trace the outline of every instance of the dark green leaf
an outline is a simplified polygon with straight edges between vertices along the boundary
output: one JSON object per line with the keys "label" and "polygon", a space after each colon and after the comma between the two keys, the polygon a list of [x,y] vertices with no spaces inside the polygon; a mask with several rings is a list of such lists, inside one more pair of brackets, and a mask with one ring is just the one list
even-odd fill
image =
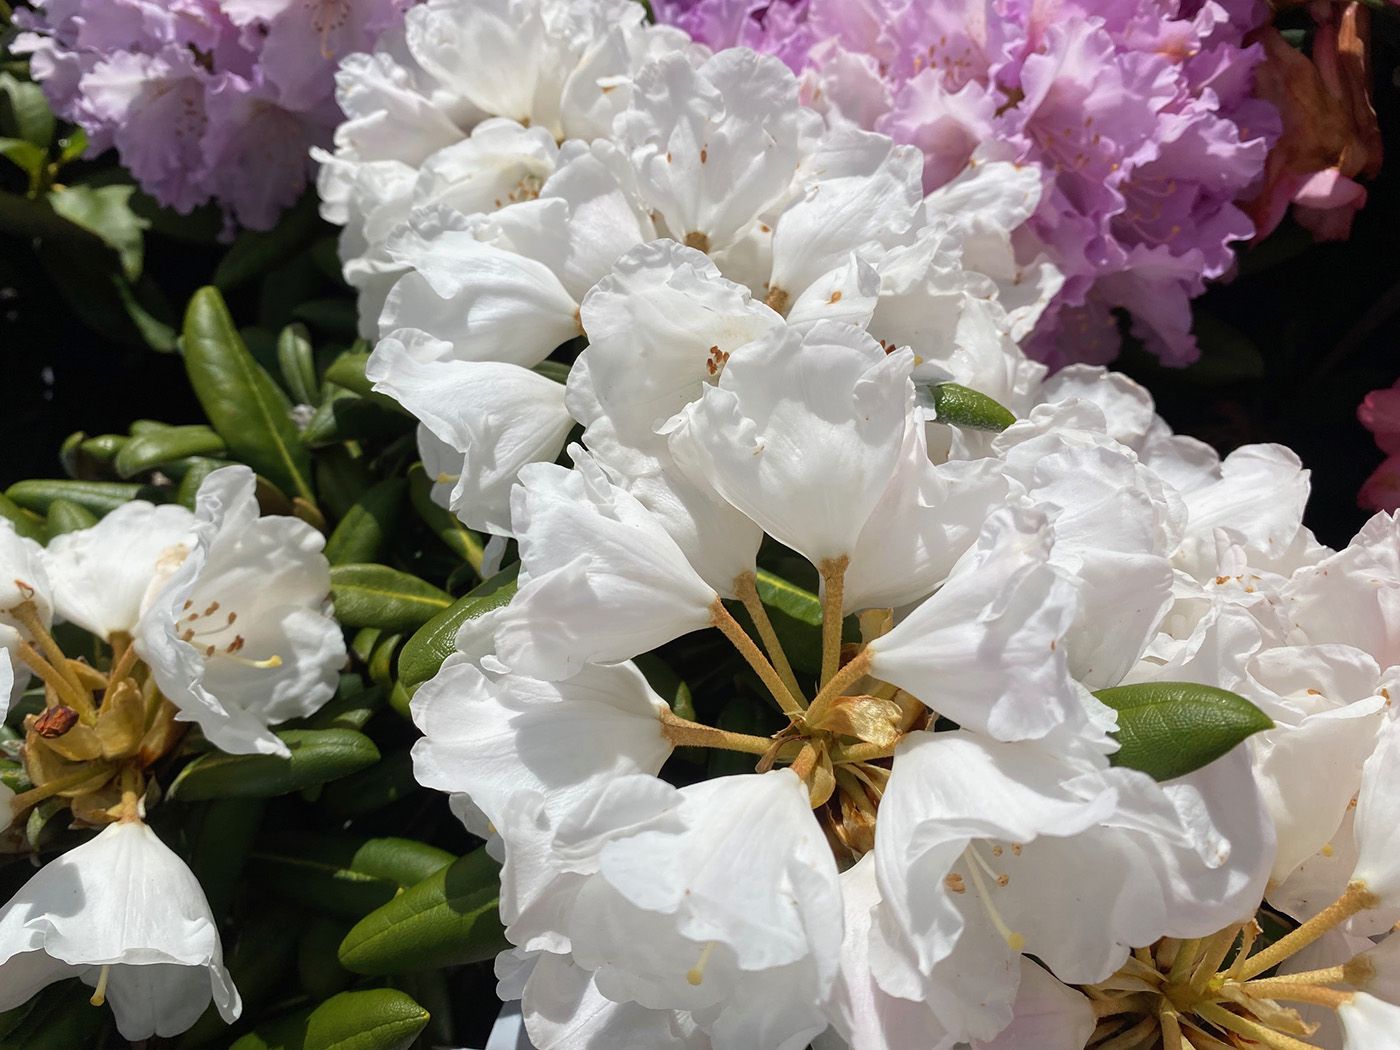
{"label": "dark green leaf", "polygon": [[237,1040],[228,1050],[406,1050],[429,1021],[429,1014],[406,994],[392,988],[344,992],[329,999],[313,1009],[269,1023]]}
{"label": "dark green leaf", "polygon": [[286,898],[308,908],[357,919],[395,898],[400,890],[413,885],[451,863],[456,858],[450,853],[417,841],[398,838],[363,839],[350,836],[296,832],[270,835],[254,849],[252,868],[254,877]]}
{"label": "dark green leaf", "polygon": [[[74,979],[59,982],[39,992],[31,1002],[0,1016],[0,1050],[74,1050],[102,1045],[104,1030],[111,1026],[110,1010],[94,1009],[88,1001],[92,991]],[[7,1032],[4,1028],[9,1020],[14,1022]]]}
{"label": "dark green leaf", "polygon": [[[226,941],[226,959],[228,968],[243,1001],[243,1020],[255,1017],[267,1003],[283,999],[286,993],[287,973],[293,964],[297,946],[304,924],[302,914],[263,898],[232,929],[231,951]],[[178,1050],[192,1050],[197,1047],[207,1047],[211,1050],[226,1050],[230,1042],[229,1028],[211,1004],[195,1025],[179,1039]]]}
{"label": "dark green leaf", "polygon": [[571,368],[569,365],[561,362],[546,360],[534,366],[532,370],[560,384],[566,384]]}
{"label": "dark green leaf", "polygon": [[215,470],[228,465],[223,461],[193,456],[185,465],[176,494],[176,501],[189,509],[193,510],[196,504],[198,491],[205,478]]}
{"label": "dark green leaf", "polygon": [[306,327],[297,323],[283,328],[277,340],[277,352],[280,371],[293,400],[300,404],[315,405],[320,401],[319,384],[316,377],[313,350]]}
{"label": "dark green leaf", "polygon": [[455,638],[463,624],[509,603],[516,590],[517,563],[488,579],[423,625],[408,641],[399,655],[398,672],[400,682],[410,688],[431,678],[445,659],[455,650]]}
{"label": "dark green leaf", "polygon": [[94,187],[77,185],[54,189],[48,196],[49,203],[57,214],[95,235],[116,252],[128,280],[136,280],[142,272],[144,231],[150,225],[131,210],[130,199],[135,190],[133,186],[117,185]]}
{"label": "dark green leaf", "polygon": [[384,407],[387,400],[379,395],[365,397],[336,384],[326,383],[320,404],[302,432],[301,439],[309,447],[319,447],[347,440],[389,440],[410,430],[410,418],[399,409]]}
{"label": "dark green leaf", "polygon": [[406,631],[416,629],[453,604],[447,593],[419,578],[384,565],[368,564],[345,564],[331,567],[332,594],[337,618],[344,625],[354,627],[375,627],[388,631]]}
{"label": "dark green leaf", "polygon": [[464,525],[457,516],[432,501],[431,492],[434,482],[429,478],[423,465],[419,463],[413,465],[409,472],[410,499],[415,510],[428,526],[452,552],[472,567],[475,572],[480,573],[484,551],[480,537]]}
{"label": "dark green leaf", "polygon": [[7,158],[27,175],[32,192],[39,186],[47,159],[47,152],[42,148],[24,139],[0,137],[0,155]]}
{"label": "dark green leaf", "polygon": [[1163,782],[1198,770],[1228,752],[1250,735],[1272,728],[1273,722],[1253,704],[1237,694],[1211,686],[1178,682],[1154,682],[1123,686],[1098,691],[1093,695],[1118,713],[1120,750],[1110,758],[1114,764],[1142,771]]}
{"label": "dark green leaf", "polygon": [[999,432],[1016,423],[1016,417],[1002,405],[986,395],[955,383],[945,383],[932,386],[929,391],[938,422],[969,429]]}
{"label": "dark green leaf", "polygon": [[41,88],[36,84],[21,80],[8,73],[0,73],[0,133],[21,138],[44,150],[51,144],[55,126],[55,120]]}
{"label": "dark green leaf", "polygon": [[291,209],[284,214],[278,224],[271,231],[243,231],[220,262],[213,276],[213,285],[225,291],[231,290],[267,272],[304,247],[311,239],[318,227],[315,193],[308,193]]}
{"label": "dark green leaf", "polygon": [[325,999],[345,990],[353,977],[339,964],[338,947],[346,932],[347,922],[343,919],[335,920],[318,916],[309,923],[298,944],[297,971],[301,986],[315,1000]]}
{"label": "dark green leaf", "polygon": [[371,395],[373,385],[366,376],[366,367],[370,353],[364,352],[348,351],[339,355],[327,368],[325,374],[326,381],[336,384],[362,396]]}
{"label": "dark green leaf", "polygon": [[354,972],[376,975],[389,975],[488,960],[507,946],[498,917],[499,868],[480,848],[425,879],[360,921],[347,935],[340,948],[341,963]]}
{"label": "dark green leaf", "polygon": [[821,633],[822,611],[820,599],[813,593],[765,570],[758,570],[756,584],[760,599],[767,608],[777,636],[792,665],[796,670],[807,673],[818,673],[821,663]]}
{"label": "dark green leaf", "polygon": [[66,533],[78,531],[91,527],[97,523],[97,517],[78,504],[65,499],[57,499],[50,504],[48,514],[48,533],[50,538]]}
{"label": "dark green leaf", "polygon": [[316,299],[300,304],[293,312],[294,319],[302,321],[314,329],[329,335],[352,339],[358,335],[358,323],[357,310],[353,299]]}
{"label": "dark green leaf", "polygon": [[0,495],[0,517],[10,521],[18,534],[41,543],[46,541],[47,537],[46,525],[43,517],[17,504],[7,495]]}
{"label": "dark green leaf", "polygon": [[45,514],[54,500],[63,499],[75,503],[100,517],[135,498],[162,502],[161,491],[152,487],[129,483],[80,481],[63,479],[33,479],[16,482],[5,491],[9,499],[23,508]]}
{"label": "dark green leaf", "polygon": [[314,503],[314,494],[309,483],[310,457],[290,416],[291,405],[279,387],[253,359],[240,338],[217,289],[207,287],[195,293],[186,315],[184,337],[185,364],[195,393],[211,423],[235,456],[288,492]]}
{"label": "dark green leaf", "polygon": [[216,917],[225,917],[232,902],[235,888],[239,884],[267,805],[266,799],[258,798],[216,799],[204,807],[189,858],[191,870],[195,873]]}
{"label": "dark green leaf", "polygon": [[388,754],[377,764],[359,773],[327,786],[320,801],[326,812],[339,819],[354,819],[382,809],[409,796],[419,789],[414,774],[410,752],[406,749]]}
{"label": "dark green leaf", "polygon": [[283,730],[276,733],[290,748],[290,757],[255,754],[238,755],[213,752],[200,756],[183,769],[171,786],[168,797],[185,801],[197,801],[219,798],[260,798],[286,794],[342,777],[366,768],[379,760],[380,755],[373,742],[361,733],[345,729]]}
{"label": "dark green leaf", "polygon": [[344,515],[327,542],[325,552],[332,565],[376,562],[386,553],[389,541],[401,516],[407,482],[401,478],[390,478],[369,489]]}
{"label": "dark green leaf", "polygon": [[227,450],[223,439],[211,428],[201,425],[175,426],[163,431],[140,434],[129,439],[116,454],[112,463],[120,477],[129,478],[171,462],[193,456],[220,456]]}

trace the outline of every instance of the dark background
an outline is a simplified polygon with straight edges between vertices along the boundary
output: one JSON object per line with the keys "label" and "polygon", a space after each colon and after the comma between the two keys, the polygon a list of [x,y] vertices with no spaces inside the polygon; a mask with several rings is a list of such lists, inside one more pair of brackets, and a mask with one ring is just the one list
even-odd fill
{"label": "dark background", "polygon": [[[1342,546],[1368,515],[1356,508],[1355,492],[1382,457],[1355,417],[1356,406],[1367,391],[1392,383],[1400,373],[1400,268],[1394,263],[1400,243],[1400,98],[1393,77],[1400,59],[1400,16],[1376,11],[1373,51],[1375,101],[1385,140],[1395,153],[1370,188],[1370,198],[1347,242],[1317,244],[1290,220],[1261,244],[1241,248],[1239,273],[1197,300],[1198,334],[1205,352],[1202,362],[1185,371],[1164,370],[1130,346],[1117,365],[1147,385],[1173,428],[1209,441],[1223,452],[1246,442],[1278,441],[1294,448],[1314,474],[1308,522],[1326,543]],[[0,409],[0,486],[26,476],[60,476],[58,445],[73,431],[125,433],[130,421],[145,417],[175,423],[201,420],[176,354],[152,352],[119,323],[96,330],[82,321],[62,295],[51,271],[65,264],[45,259],[30,240],[0,233],[0,358],[4,397]],[[209,280],[227,247],[209,238],[218,221],[207,213],[184,221],[165,215],[146,236],[146,275],[168,300],[174,320],[191,292]],[[228,302],[239,324],[253,323],[261,308],[253,293],[234,291]],[[0,189],[23,192],[22,177],[0,160]],[[111,157],[65,169],[65,179],[110,168]]]}

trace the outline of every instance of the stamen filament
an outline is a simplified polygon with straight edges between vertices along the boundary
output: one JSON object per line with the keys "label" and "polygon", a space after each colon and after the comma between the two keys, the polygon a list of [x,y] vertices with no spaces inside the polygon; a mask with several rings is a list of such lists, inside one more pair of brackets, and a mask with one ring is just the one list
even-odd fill
{"label": "stamen filament", "polygon": [[1163,1040],[1163,1050],[1184,1050],[1183,1035],[1177,1014],[1171,1010],[1162,1010],[1159,1019]]}
{"label": "stamen filament", "polygon": [[1203,991],[1217,974],[1224,960],[1234,945],[1240,931],[1240,927],[1232,926],[1218,932],[1205,940],[1202,946],[1200,958],[1189,983],[1192,990],[1198,992]]}
{"label": "stamen filament", "polygon": [[1344,964],[1337,966],[1292,974],[1278,975],[1267,978],[1258,978],[1247,983],[1244,989],[1252,993],[1254,989],[1260,989],[1271,995],[1273,989],[1282,986],[1305,984],[1314,986],[1340,983],[1347,980]]}
{"label": "stamen filament", "polygon": [[822,584],[822,643],[823,647],[820,685],[824,688],[838,671],[840,658],[844,596],[844,578],[849,562],[848,556],[844,555],[838,558],[825,560],[818,566]]}
{"label": "stamen filament", "polygon": [[716,945],[714,941],[704,943],[697,963],[686,974],[687,982],[694,987],[702,984],[704,971]]}
{"label": "stamen filament", "polygon": [[1379,899],[1360,882],[1353,882],[1339,899],[1315,916],[1247,961],[1239,972],[1239,980],[1248,980],[1269,969],[1310,945],[1325,934],[1360,912],[1377,906]]}
{"label": "stamen filament", "polygon": [[817,696],[813,701],[813,705],[824,700],[829,701],[842,695],[844,690],[852,686],[868,672],[871,657],[870,651],[867,647],[843,666],[821,689]]}
{"label": "stamen filament", "polygon": [[[67,658],[39,617],[36,607],[32,601],[26,601],[9,610],[10,614],[28,630],[47,660],[69,685],[74,692],[81,693],[82,687],[76,676],[67,665]],[[92,706],[89,698],[85,703],[78,705],[78,709],[91,712]]]}
{"label": "stamen filament", "polygon": [[[1018,932],[1011,930],[997,910],[991,898],[990,891],[980,872],[977,864],[969,863],[966,867],[992,924],[1013,952],[1019,953],[1025,948],[1025,937]],[[973,847],[969,843],[969,850]]]}
{"label": "stamen filament", "polygon": [[126,645],[120,652],[119,656],[108,675],[107,685],[102,697],[102,704],[106,704],[119,684],[131,675],[138,659],[134,645]]}
{"label": "stamen filament", "polygon": [[751,572],[745,572],[735,582],[736,593],[754,623],[764,647],[778,674],[791,694],[805,707],[806,698],[777,635],[765,606],[758,594],[755,575]]}
{"label": "stamen filament", "polygon": [[1199,959],[1202,940],[1194,938],[1181,941],[1167,976],[1168,983],[1175,984],[1183,982],[1193,970],[1196,963]]}
{"label": "stamen filament", "polygon": [[100,971],[98,981],[95,989],[89,1001],[94,1006],[99,1007],[105,1004],[106,998],[106,992],[111,966],[109,965],[103,965]]}
{"label": "stamen filament", "polygon": [[711,606],[713,624],[730,640],[757,674],[784,712],[794,716],[806,710],[789,691],[774,667],[724,606],[719,598]]}
{"label": "stamen filament", "polygon": [[1276,1050],[1319,1050],[1316,1046],[1277,1032],[1231,1012],[1216,1003],[1206,1002],[1196,1006],[1197,1015],[1220,1027]]}
{"label": "stamen filament", "polygon": [[1353,998],[1355,993],[1311,985],[1296,984],[1294,985],[1280,985],[1268,988],[1261,988],[1257,985],[1246,986],[1244,990],[1250,994],[1258,990],[1260,998],[1289,1001],[1303,1002],[1322,1006],[1335,1010]]}
{"label": "stamen filament", "polygon": [[99,763],[88,763],[80,771],[69,776],[49,781],[44,784],[18,794],[11,799],[11,812],[16,815],[50,797],[92,781],[97,787],[110,776],[110,767]]}
{"label": "stamen filament", "polygon": [[663,735],[676,746],[708,747],[759,755],[763,755],[773,748],[775,742],[771,738],[728,731],[687,720],[670,712],[662,713],[660,720]]}
{"label": "stamen filament", "polygon": [[20,640],[17,650],[20,660],[66,703],[77,711],[85,722],[92,723],[95,713],[89,695],[70,681],[70,677],[64,675],[27,641]]}
{"label": "stamen filament", "polygon": [[1144,1018],[1134,1026],[1095,1047],[1095,1050],[1133,1050],[1141,1045],[1143,1041],[1159,1026],[1156,1018],[1150,1016]]}

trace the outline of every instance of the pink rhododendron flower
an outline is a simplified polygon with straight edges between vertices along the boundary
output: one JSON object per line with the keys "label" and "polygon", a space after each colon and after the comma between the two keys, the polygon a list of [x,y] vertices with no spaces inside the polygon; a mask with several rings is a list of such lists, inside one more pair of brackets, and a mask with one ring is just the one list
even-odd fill
{"label": "pink rhododendron flower", "polygon": [[1400,379],[1394,386],[1373,391],[1364,398],[1357,410],[1358,419],[1371,432],[1377,444],[1387,457],[1365,482],[1358,493],[1358,505],[1364,509],[1376,511],[1394,511],[1400,507]]}
{"label": "pink rhododendron flower", "polygon": [[1051,364],[1112,359],[1120,343],[1114,310],[1127,310],[1136,335],[1167,364],[1189,364],[1199,353],[1190,331],[1189,300],[1233,265],[1231,242],[1250,237],[1255,227],[1234,200],[1251,195],[1279,126],[1273,106],[1253,96],[1253,73],[1264,53],[1243,38],[1266,19],[1263,5],[1167,0],[1073,0],[1051,5],[1022,0],[657,0],[656,13],[713,46],[744,45],[776,54],[804,75],[807,101],[832,117],[880,130],[925,152],[925,190],[932,190],[983,158],[1039,165],[1046,185],[1025,249],[1045,250],[1067,280],[1028,348]]}
{"label": "pink rhododendron flower", "polygon": [[32,76],[43,85],[55,113],[85,129],[91,155],[113,147],[142,188],[161,203],[183,213],[212,200],[222,207],[231,225],[266,230],[302,192],[314,170],[309,148],[328,143],[340,114],[333,97],[335,64],[345,55],[372,47],[380,31],[397,24],[411,0],[35,0],[34,8],[16,11],[16,21],[25,31],[12,49],[30,55]]}

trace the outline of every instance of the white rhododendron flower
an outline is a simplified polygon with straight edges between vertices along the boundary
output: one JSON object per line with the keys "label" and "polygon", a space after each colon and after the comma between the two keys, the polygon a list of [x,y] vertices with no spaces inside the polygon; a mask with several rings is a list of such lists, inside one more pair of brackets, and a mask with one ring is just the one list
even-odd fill
{"label": "white rhododendron flower", "polygon": [[34,541],[19,534],[8,520],[0,520],[0,655],[8,669],[0,696],[0,717],[29,679],[27,665],[21,654],[21,647],[47,632],[54,615],[53,591],[45,564],[43,548]]}
{"label": "white rhododendron flower", "polygon": [[110,823],[99,835],[44,865],[0,911],[0,1011],[18,1007],[49,983],[75,976],[95,989],[94,1002],[110,1001],[122,1037],[131,1041],[178,1035],[194,1024],[212,1000],[225,1022],[233,1022],[241,1012],[240,998],[223,964],[219,935],[201,886],[187,866],[140,821]]}
{"label": "white rhododendron flower", "polygon": [[200,485],[190,542],[168,550],[145,598],[133,648],[149,666],[156,683],[185,720],[195,722],[218,748],[237,753],[287,754],[286,748],[268,726],[314,712],[330,698],[346,654],[341,630],[329,613],[329,566],[322,551],[325,537],[302,521],[288,517],[259,517],[253,471],[233,466],[212,472]]}

